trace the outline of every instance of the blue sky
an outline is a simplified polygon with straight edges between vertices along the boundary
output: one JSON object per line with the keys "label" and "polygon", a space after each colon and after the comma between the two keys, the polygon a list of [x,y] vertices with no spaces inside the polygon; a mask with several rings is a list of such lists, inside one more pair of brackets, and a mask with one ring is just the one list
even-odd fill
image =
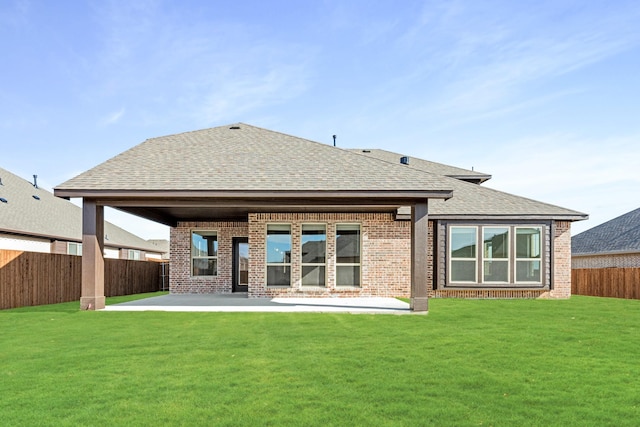
{"label": "blue sky", "polygon": [[[151,137],[233,123],[240,121],[330,144],[335,133],[339,146],[379,148],[493,174],[486,186],[588,213],[592,219],[574,224],[575,234],[640,206],[640,3],[636,1],[385,1],[97,1],[0,1],[0,130],[1,166],[27,179],[38,173],[40,185],[50,188]],[[167,228],[138,221],[110,210],[107,219],[146,238],[168,238]]]}

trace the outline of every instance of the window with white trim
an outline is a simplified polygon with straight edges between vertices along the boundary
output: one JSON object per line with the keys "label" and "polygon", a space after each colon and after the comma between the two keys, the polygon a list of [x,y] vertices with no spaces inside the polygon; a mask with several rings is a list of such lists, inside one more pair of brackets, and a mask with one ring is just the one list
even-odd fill
{"label": "window with white trim", "polygon": [[128,259],[131,260],[140,260],[140,258],[141,254],[139,250],[128,249]]}
{"label": "window with white trim", "polygon": [[324,287],[326,283],[326,225],[322,224],[303,224],[301,235],[301,265],[302,271],[301,286],[319,286]]}
{"label": "window with white trim", "polygon": [[268,224],[266,238],[266,254],[267,286],[291,286],[291,225],[287,224]]}
{"label": "window with white trim", "polygon": [[359,224],[338,224],[336,227],[336,273],[335,278],[336,282],[336,286],[352,286],[359,287],[361,280],[361,228]]}
{"label": "window with white trim", "polygon": [[483,283],[509,283],[509,227],[483,227],[483,262],[482,266],[483,276]]}
{"label": "window with white trim", "polygon": [[72,255],[81,256],[82,254],[82,244],[80,243],[72,242],[68,242],[67,245],[67,254]]}
{"label": "window with white trim", "polygon": [[217,231],[193,230],[191,234],[191,254],[192,276],[217,276],[217,256],[218,248]]}
{"label": "window with white trim", "polygon": [[516,227],[516,282],[527,283],[541,283],[541,229],[538,227]]}
{"label": "window with white trim", "polygon": [[543,281],[543,262],[542,258],[543,238],[543,228],[539,226],[491,225],[485,226],[451,225],[448,231],[448,253],[449,257],[447,282],[452,285],[470,286],[477,285],[498,286],[511,285],[541,285]]}

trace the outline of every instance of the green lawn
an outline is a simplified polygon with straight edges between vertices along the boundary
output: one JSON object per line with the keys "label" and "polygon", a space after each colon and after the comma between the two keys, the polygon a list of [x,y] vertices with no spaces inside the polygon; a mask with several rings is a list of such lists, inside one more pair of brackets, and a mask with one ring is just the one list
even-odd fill
{"label": "green lawn", "polygon": [[74,303],[0,311],[0,422],[6,426],[151,425],[320,425],[552,426],[637,426],[640,421],[640,301],[575,297],[567,301],[537,300],[431,300],[428,316],[365,315],[294,313],[182,313],[141,312],[81,312]]}

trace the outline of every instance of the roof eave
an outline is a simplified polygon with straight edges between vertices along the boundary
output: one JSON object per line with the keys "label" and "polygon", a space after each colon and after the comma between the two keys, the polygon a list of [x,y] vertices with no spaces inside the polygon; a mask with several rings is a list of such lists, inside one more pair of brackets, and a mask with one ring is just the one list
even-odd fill
{"label": "roof eave", "polygon": [[400,201],[406,200],[441,199],[447,200],[453,196],[453,190],[448,189],[442,190],[124,190],[102,189],[76,189],[54,188],[54,196],[65,198],[87,198],[107,201],[111,199],[116,200],[132,199],[141,200],[164,199],[193,199],[197,200],[212,199],[242,200],[248,198],[262,200],[295,199],[304,199],[321,201],[325,199],[351,200],[358,199],[380,199]]}
{"label": "roof eave", "polygon": [[588,219],[588,215],[584,214],[461,214],[430,214],[428,218],[438,220],[467,220],[471,221],[512,220],[549,220],[574,221],[579,221]]}

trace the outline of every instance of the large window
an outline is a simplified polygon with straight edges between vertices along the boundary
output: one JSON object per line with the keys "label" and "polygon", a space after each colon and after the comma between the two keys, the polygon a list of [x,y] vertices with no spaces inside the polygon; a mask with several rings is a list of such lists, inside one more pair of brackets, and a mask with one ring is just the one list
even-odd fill
{"label": "large window", "polygon": [[267,259],[267,286],[291,286],[291,225],[269,224],[267,227],[266,245]]}
{"label": "large window", "polygon": [[217,256],[218,248],[217,233],[214,231],[202,231],[192,231],[191,247],[192,267],[192,276],[217,276]]}
{"label": "large window", "polygon": [[448,254],[449,252],[448,283],[455,285],[506,285],[513,284],[522,285],[533,284],[538,285],[542,284],[542,226],[519,226],[497,225],[495,226],[450,226],[449,233]]}
{"label": "large window", "polygon": [[360,286],[361,241],[360,234],[360,224],[343,224],[336,226],[336,286]]}
{"label": "large window", "polygon": [[326,280],[326,225],[303,224],[302,229],[301,244],[302,278],[301,282],[302,286],[325,286]]}

